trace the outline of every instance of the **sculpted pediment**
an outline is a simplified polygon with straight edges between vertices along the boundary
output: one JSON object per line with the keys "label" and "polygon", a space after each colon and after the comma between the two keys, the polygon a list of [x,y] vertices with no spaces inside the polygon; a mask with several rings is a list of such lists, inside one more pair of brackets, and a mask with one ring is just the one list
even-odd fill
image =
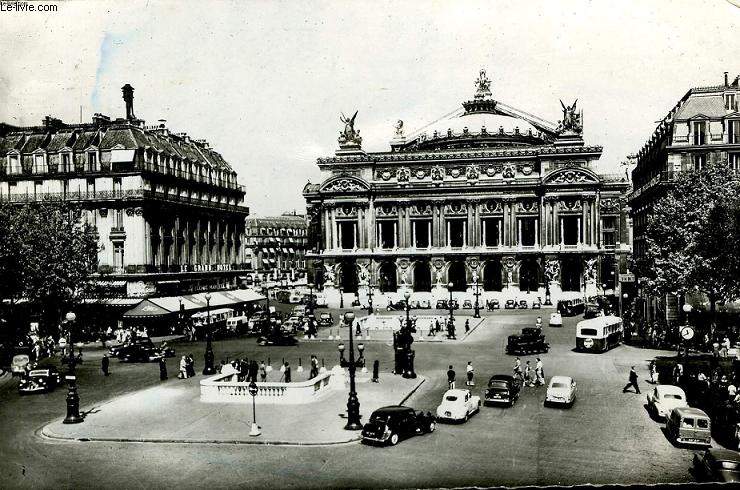
{"label": "sculpted pediment", "polygon": [[547,175],[544,180],[545,184],[596,184],[600,182],[600,180],[597,175],[590,171],[582,168],[577,169],[573,168],[566,168],[556,170]]}
{"label": "sculpted pediment", "polygon": [[366,181],[357,177],[349,176],[338,176],[330,178],[321,185],[320,192],[329,193],[342,193],[363,192],[367,191],[371,188]]}

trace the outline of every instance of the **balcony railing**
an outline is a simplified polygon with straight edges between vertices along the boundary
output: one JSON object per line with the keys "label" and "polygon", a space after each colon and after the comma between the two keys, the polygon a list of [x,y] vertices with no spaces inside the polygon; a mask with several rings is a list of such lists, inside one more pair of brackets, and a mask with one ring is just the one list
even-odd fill
{"label": "balcony railing", "polygon": [[634,199],[646,192],[660,183],[673,182],[677,176],[679,172],[669,171],[663,171],[657,174],[653,177],[647,182],[643,185],[638,188],[630,195],[630,199]]}
{"label": "balcony railing", "polygon": [[168,175],[197,182],[203,183],[229,189],[237,190],[243,192],[245,190],[244,186],[239,184],[234,181],[228,182],[224,179],[220,179],[210,176],[188,171],[164,166],[165,165],[156,165],[152,163],[146,162],[141,165],[141,169],[150,172],[157,173],[163,175]]}

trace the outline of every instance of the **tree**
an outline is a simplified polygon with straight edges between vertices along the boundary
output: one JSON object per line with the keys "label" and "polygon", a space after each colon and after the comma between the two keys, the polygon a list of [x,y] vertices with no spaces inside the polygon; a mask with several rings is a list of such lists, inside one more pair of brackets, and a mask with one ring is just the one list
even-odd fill
{"label": "tree", "polygon": [[730,300],[740,296],[740,278],[738,265],[740,261],[740,249],[737,245],[740,202],[740,178],[724,161],[706,167],[700,171],[684,172],[679,173],[666,194],[655,202],[646,227],[646,248],[644,256],[636,263],[642,281],[641,286],[650,294],[660,296],[670,293],[684,293],[691,290],[700,291],[708,296],[713,312],[717,300]]}
{"label": "tree", "polygon": [[0,282],[0,295],[12,304],[22,298],[26,299],[49,325],[59,320],[63,308],[71,307],[89,286],[89,277],[96,265],[98,248],[97,239],[93,229],[82,223],[80,210],[68,203],[55,200],[20,205],[5,203],[0,205],[0,276],[8,279]]}

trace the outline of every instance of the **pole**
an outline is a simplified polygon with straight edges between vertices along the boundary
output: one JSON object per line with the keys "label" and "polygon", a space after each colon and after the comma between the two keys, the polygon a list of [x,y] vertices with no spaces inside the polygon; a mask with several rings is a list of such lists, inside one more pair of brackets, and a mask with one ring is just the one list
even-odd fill
{"label": "pole", "polygon": [[349,338],[349,357],[350,391],[347,406],[347,423],[344,428],[347,430],[358,430],[362,429],[362,425],[360,421],[360,414],[359,412],[360,406],[355,387],[355,365],[353,339],[353,329],[350,321],[348,322]]}
{"label": "pole", "polygon": [[204,356],[204,367],[202,373],[204,375],[211,375],[215,373],[214,362],[214,356],[212,346],[212,338],[210,308],[210,295],[206,295],[207,307],[207,320],[206,343],[206,350]]}
{"label": "pole", "polygon": [[449,306],[448,304],[450,315],[450,322],[454,322],[453,313],[453,302],[452,287],[450,282],[449,289],[450,298],[449,301]]}
{"label": "pole", "polygon": [[479,295],[480,297],[479,288],[478,278],[476,275],[475,282],[475,299],[474,314],[474,318],[480,318]]}

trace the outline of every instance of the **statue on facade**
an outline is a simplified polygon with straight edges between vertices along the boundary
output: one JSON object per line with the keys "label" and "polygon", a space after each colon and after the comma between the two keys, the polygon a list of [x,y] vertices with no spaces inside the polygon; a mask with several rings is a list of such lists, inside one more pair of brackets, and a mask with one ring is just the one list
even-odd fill
{"label": "statue on facade", "polygon": [[341,146],[343,145],[360,146],[362,141],[359,130],[356,130],[354,126],[356,117],[358,113],[357,110],[351,118],[346,117],[342,112],[340,119],[343,124],[344,122],[344,129],[340,133],[338,140]]}
{"label": "statue on facade", "polygon": [[403,130],[404,125],[403,121],[399,119],[395,125],[394,127],[395,129],[395,138],[398,139],[403,139],[404,137],[404,128]]}
{"label": "statue on facade", "polygon": [[590,282],[595,281],[596,277],[596,265],[597,259],[595,258],[585,260],[585,265],[583,275],[585,282]]}
{"label": "statue on facade", "polygon": [[556,259],[548,259],[545,264],[545,274],[549,282],[555,281],[559,278],[560,274],[560,261]]}
{"label": "statue on facade", "polygon": [[575,134],[581,134],[583,129],[582,124],[582,112],[578,113],[576,108],[577,104],[577,98],[571,106],[567,106],[560,100],[563,111],[563,120],[560,122],[556,131],[560,134],[568,132]]}
{"label": "statue on facade", "polygon": [[333,283],[332,284],[336,282],[336,274],[333,266],[329,264],[324,264],[326,282],[331,283]]}
{"label": "statue on facade", "polygon": [[368,285],[369,275],[368,265],[363,263],[358,263],[358,281],[360,285]]}
{"label": "statue on facade", "polygon": [[492,93],[490,89],[491,82],[488,78],[485,69],[481,69],[479,73],[479,78],[475,82],[476,90],[475,99],[483,99],[487,97],[491,97]]}

